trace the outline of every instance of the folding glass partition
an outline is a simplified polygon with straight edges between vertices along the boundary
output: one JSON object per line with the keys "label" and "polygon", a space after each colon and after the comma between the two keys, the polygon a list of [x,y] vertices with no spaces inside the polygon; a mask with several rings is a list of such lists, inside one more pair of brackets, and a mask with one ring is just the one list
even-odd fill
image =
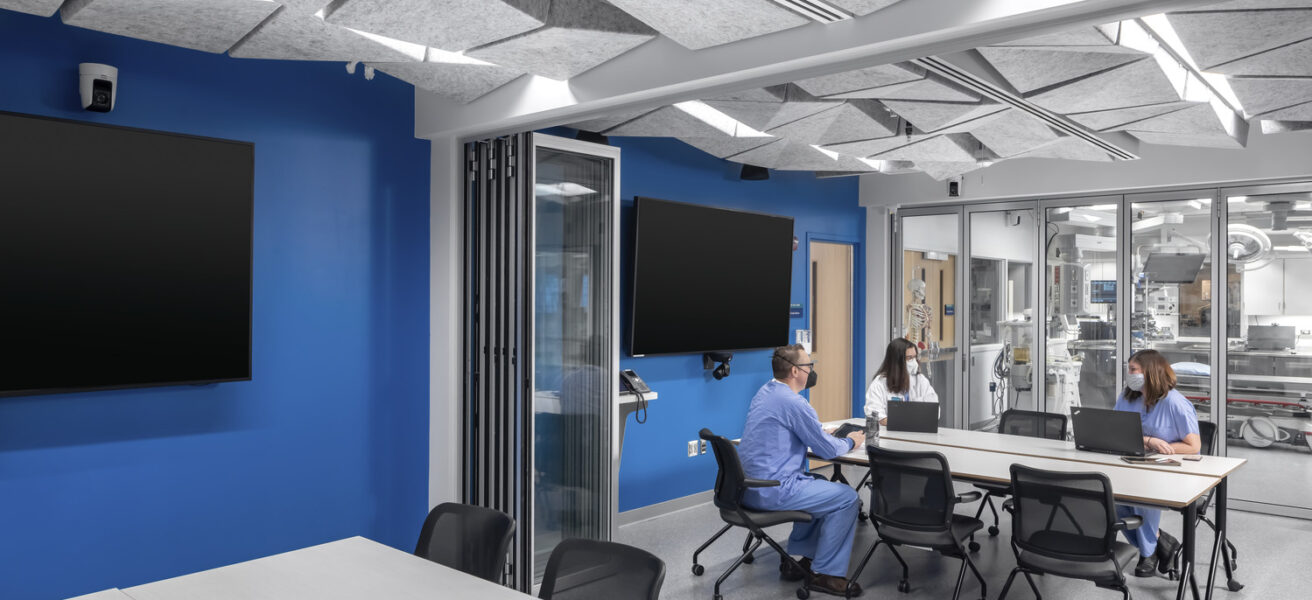
{"label": "folding glass partition", "polygon": [[[960,391],[963,347],[959,342],[962,332],[956,317],[962,295],[957,292],[960,285],[961,208],[952,209],[904,210],[898,212],[896,248],[901,248],[894,261],[899,285],[893,297],[893,335],[904,337],[916,344],[919,349],[921,368],[938,395],[940,403],[940,425],[955,426],[963,421]],[[887,339],[875,344],[875,351],[882,362]]]}

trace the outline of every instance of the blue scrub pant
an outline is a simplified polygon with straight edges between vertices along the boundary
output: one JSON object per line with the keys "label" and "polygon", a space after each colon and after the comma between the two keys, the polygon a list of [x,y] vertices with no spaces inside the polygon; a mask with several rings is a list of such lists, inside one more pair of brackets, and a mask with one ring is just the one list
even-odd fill
{"label": "blue scrub pant", "polygon": [[1157,545],[1162,511],[1158,509],[1125,506],[1117,504],[1116,509],[1116,515],[1121,518],[1133,515],[1141,516],[1143,523],[1139,528],[1123,532],[1129,542],[1139,549],[1139,553],[1143,557],[1151,556],[1155,552]]}
{"label": "blue scrub pant", "polygon": [[857,521],[859,500],[855,490],[845,484],[815,479],[800,480],[791,495],[778,502],[776,506],[760,506],[765,510],[796,510],[808,512],[814,517],[811,523],[795,523],[787,545],[790,554],[813,558],[812,569],[815,573],[841,577],[846,577]]}

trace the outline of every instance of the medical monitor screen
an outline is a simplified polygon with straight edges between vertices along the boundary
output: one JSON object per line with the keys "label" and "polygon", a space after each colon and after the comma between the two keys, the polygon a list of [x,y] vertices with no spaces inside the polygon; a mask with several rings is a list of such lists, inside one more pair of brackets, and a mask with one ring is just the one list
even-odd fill
{"label": "medical monitor screen", "polygon": [[1143,276],[1147,281],[1158,283],[1194,283],[1201,270],[1205,255],[1200,253],[1151,253],[1143,265]]}
{"label": "medical monitor screen", "polygon": [[1094,304],[1113,304],[1117,302],[1117,282],[1114,280],[1090,280],[1090,302]]}
{"label": "medical monitor screen", "polygon": [[789,309],[793,251],[793,220],[788,217],[723,209],[640,197],[635,199],[634,263],[630,349],[633,355],[685,353],[777,347],[789,342]]}
{"label": "medical monitor screen", "polygon": [[0,396],[250,379],[251,285],[254,145],[0,112],[0,315]]}

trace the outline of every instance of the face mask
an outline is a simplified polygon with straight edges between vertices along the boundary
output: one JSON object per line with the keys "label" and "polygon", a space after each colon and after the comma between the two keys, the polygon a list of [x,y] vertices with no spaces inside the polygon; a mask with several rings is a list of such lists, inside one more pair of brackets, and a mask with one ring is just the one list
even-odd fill
{"label": "face mask", "polygon": [[817,375],[813,366],[808,375],[806,384],[805,388],[808,389],[813,388],[817,383]]}
{"label": "face mask", "polygon": [[1131,390],[1137,392],[1142,391],[1145,384],[1145,379],[1143,373],[1133,373],[1128,375],[1126,381],[1126,386]]}
{"label": "face mask", "polygon": [[908,374],[914,377],[918,372],[918,364],[919,364],[917,359],[908,359],[906,362],[906,366]]}

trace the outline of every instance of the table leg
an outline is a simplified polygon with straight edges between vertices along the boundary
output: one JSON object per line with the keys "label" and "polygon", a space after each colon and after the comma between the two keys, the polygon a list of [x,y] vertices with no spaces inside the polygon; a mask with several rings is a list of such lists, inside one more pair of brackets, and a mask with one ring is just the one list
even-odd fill
{"label": "table leg", "polygon": [[1212,599],[1214,579],[1218,557],[1224,566],[1229,590],[1236,591],[1242,589],[1243,585],[1236,581],[1225,549],[1227,541],[1228,525],[1228,477],[1224,477],[1218,484],[1214,498],[1216,509],[1214,545],[1206,595],[1207,600]]}
{"label": "table leg", "polygon": [[838,482],[851,485],[842,473],[841,463],[837,462],[832,462],[833,468],[833,476],[829,479],[834,482]]}
{"label": "table leg", "polygon": [[1194,575],[1195,545],[1197,517],[1197,508],[1195,503],[1191,503],[1183,509],[1183,517],[1182,530],[1183,544],[1181,552],[1183,559],[1177,591],[1176,600],[1185,600],[1187,591],[1192,588],[1194,600],[1200,600]]}

